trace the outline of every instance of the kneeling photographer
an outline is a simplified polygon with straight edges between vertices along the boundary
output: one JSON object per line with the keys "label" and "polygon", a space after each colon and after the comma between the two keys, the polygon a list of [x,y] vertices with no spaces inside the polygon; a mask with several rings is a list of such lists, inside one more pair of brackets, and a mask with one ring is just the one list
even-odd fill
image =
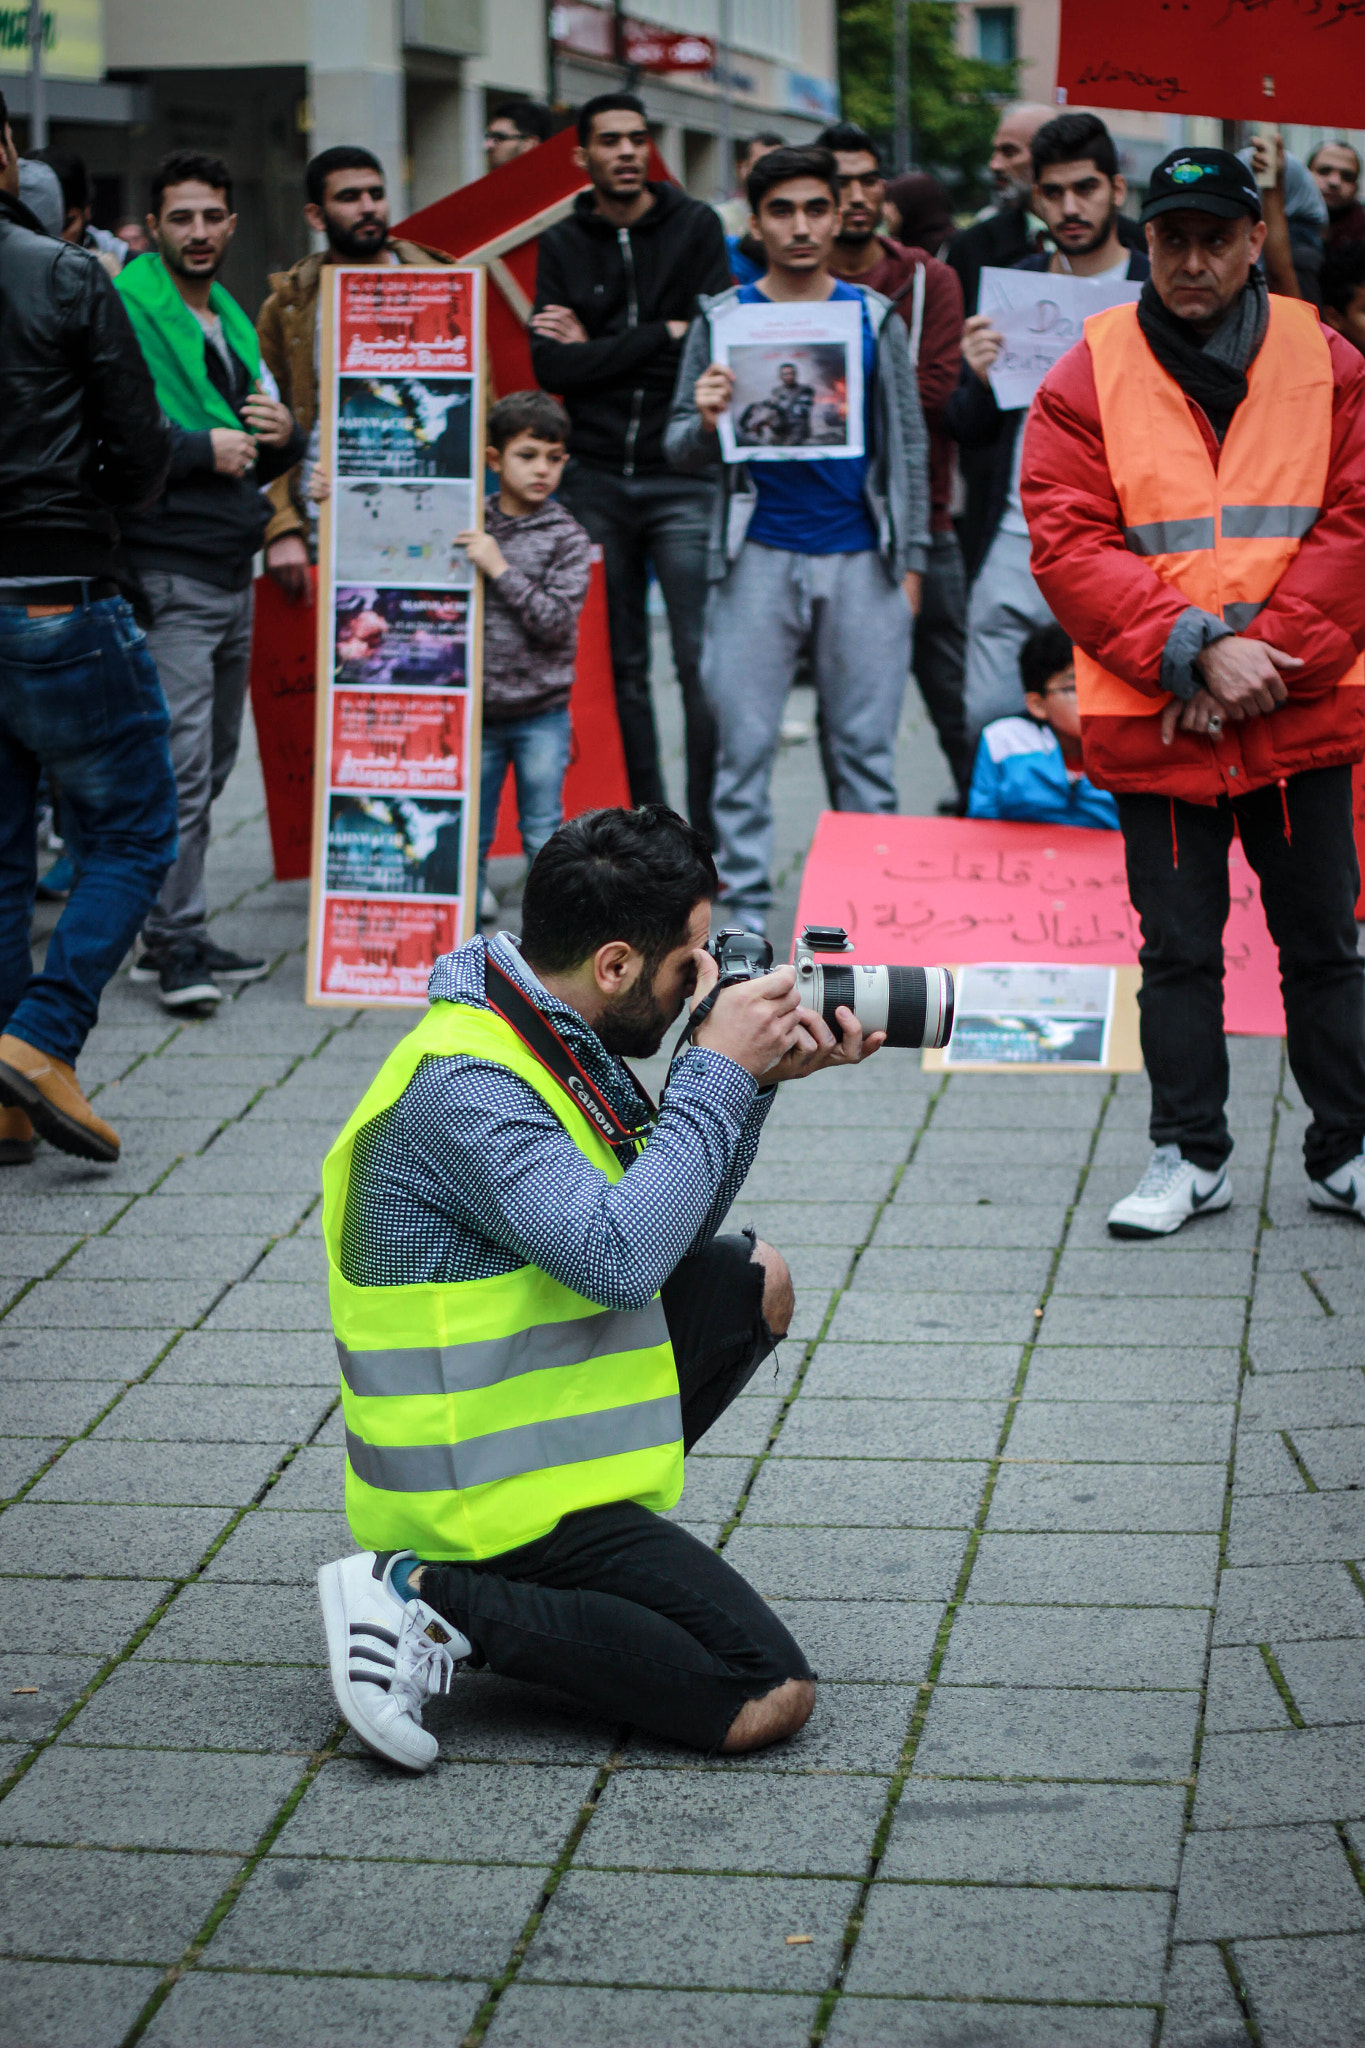
{"label": "kneeling photographer", "polygon": [[[681,1494],[684,1455],[741,1391],[790,1324],[794,1294],[783,1258],[750,1235],[715,1235],[753,1160],[776,1085],[870,1056],[886,1034],[864,1035],[851,1008],[826,1005],[843,1038],[800,999],[791,966],[765,973],[767,947],[716,994],[719,966],[705,947],[718,876],[702,836],[663,806],[593,812],[564,825],[539,853],[525,885],[522,940],[475,938],[436,963],[426,1017],[390,1056],[326,1160],[324,1226],[346,1419],[348,1520],[363,1553],[322,1567],[319,1582],[333,1684],[344,1716],[372,1750],[414,1771],[428,1767],[438,1746],[420,1720],[423,1699],[449,1689],[460,1661],[573,1694],[599,1714],[713,1753],[752,1750],[796,1732],[813,1709],[814,1680],[801,1650],[770,1608],[720,1556],[662,1515]],[[624,1062],[652,1055],[689,999],[691,1040],[677,1056],[657,1113]]]}

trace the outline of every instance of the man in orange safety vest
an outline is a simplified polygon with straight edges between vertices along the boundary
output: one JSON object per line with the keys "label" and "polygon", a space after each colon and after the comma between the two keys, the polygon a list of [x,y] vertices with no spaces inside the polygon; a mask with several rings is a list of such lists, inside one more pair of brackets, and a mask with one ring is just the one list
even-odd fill
{"label": "man in orange safety vest", "polygon": [[1222,149],[1176,149],[1155,168],[1143,213],[1153,270],[1138,302],[1090,316],[1083,336],[1041,384],[1026,431],[1020,485],[1038,587],[1073,641],[1086,774],[1118,797],[1130,893],[1142,925],[1142,1048],[1151,1083],[1153,1157],[1138,1187],[1109,1211],[1116,1237],[1155,1237],[1230,1204],[1227,1053],[1223,1030],[1223,930],[1229,907],[1228,851],[1235,827],[1256,874],[1281,966],[1290,1066],[1312,1114],[1303,1147],[1313,1206],[1365,1216],[1365,977],[1353,914],[1359,881],[1352,822],[1351,766],[1365,751],[1365,361],[1303,301],[1269,295],[1257,263],[1266,234],[1253,175]]}

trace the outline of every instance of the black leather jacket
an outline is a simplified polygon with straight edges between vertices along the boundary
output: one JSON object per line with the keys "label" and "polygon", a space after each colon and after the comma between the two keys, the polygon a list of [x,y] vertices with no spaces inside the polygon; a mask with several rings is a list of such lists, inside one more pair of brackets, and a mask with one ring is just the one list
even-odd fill
{"label": "black leather jacket", "polygon": [[172,437],[125,309],[95,255],[49,237],[20,200],[0,189],[0,577],[117,578],[117,508],[146,505],[166,481]]}

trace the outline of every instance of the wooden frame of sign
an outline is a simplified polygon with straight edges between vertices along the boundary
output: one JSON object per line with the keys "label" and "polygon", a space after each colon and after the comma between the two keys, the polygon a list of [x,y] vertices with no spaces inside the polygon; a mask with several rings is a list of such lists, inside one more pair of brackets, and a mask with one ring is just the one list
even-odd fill
{"label": "wooden frame of sign", "polygon": [[[949,1048],[925,1048],[922,1054],[922,1071],[940,1073],[1034,1075],[1121,1073],[1142,1071],[1143,1063],[1140,1044],[1137,994],[1142,980],[1139,966],[1120,966],[1104,970],[1114,975],[1112,1010],[1103,1059],[1076,1061],[1020,1058],[1015,1060],[951,1062],[944,1057]],[[953,969],[956,986],[961,989],[961,976],[972,971],[970,965]]]}
{"label": "wooden frame of sign", "polygon": [[483,583],[452,543],[457,532],[482,528],[486,404],[485,273],[479,268],[325,266],[320,294],[320,465],[331,487],[319,509],[316,768],[305,1001],[312,1005],[347,1007],[422,1005],[432,962],[476,931]]}

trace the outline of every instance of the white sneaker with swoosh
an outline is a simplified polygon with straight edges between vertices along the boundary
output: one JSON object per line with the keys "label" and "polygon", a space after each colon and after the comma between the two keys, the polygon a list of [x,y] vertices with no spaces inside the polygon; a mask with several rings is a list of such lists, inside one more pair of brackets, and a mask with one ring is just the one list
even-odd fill
{"label": "white sneaker with swoosh", "polygon": [[1310,1180],[1309,1201],[1312,1206],[1323,1210],[1365,1217],[1365,1152],[1361,1152],[1333,1174],[1319,1181]]}
{"label": "white sneaker with swoosh", "polygon": [[1183,1158],[1178,1145],[1157,1146],[1137,1189],[1114,1205],[1107,1218],[1110,1235],[1120,1238],[1146,1238],[1175,1233],[1189,1218],[1226,1209],[1232,1201],[1231,1182],[1225,1165],[1207,1172]]}

